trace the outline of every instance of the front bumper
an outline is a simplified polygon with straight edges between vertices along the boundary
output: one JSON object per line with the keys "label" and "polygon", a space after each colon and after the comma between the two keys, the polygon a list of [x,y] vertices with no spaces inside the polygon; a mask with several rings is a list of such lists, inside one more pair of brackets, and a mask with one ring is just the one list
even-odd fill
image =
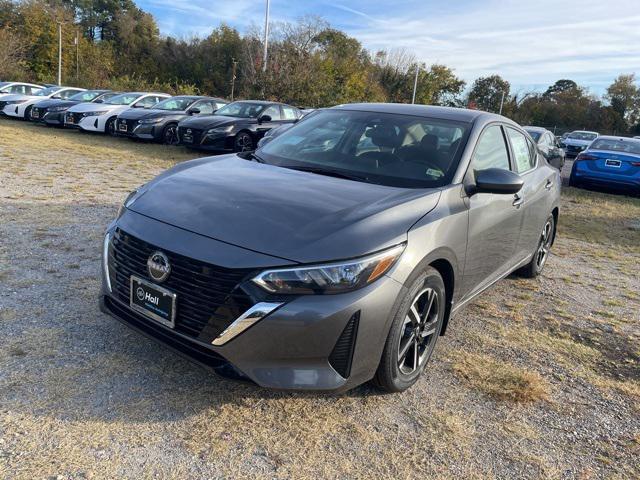
{"label": "front bumper", "polygon": [[[192,359],[213,367],[230,364],[260,386],[281,389],[340,391],[347,390],[367,381],[373,377],[378,366],[397,299],[405,287],[392,278],[383,277],[365,288],[352,292],[335,295],[302,296],[283,300],[283,305],[222,345],[213,345],[212,339],[201,335],[197,338],[190,337],[135,312],[117,296],[110,293],[103,270],[103,283],[100,304],[102,310],[133,328],[166,344]],[[143,223],[155,223],[152,228],[162,230],[162,234],[148,231],[157,248],[181,254],[180,249],[191,252],[190,257],[200,261],[209,261],[219,253],[221,262],[228,258],[244,269],[253,256],[260,257],[255,261],[264,268],[265,257],[243,249],[218,242],[147,219]],[[340,367],[335,355],[336,349],[350,326],[354,326],[354,318],[357,329],[347,352],[349,367],[346,371]],[[203,245],[209,259],[198,254]]]}

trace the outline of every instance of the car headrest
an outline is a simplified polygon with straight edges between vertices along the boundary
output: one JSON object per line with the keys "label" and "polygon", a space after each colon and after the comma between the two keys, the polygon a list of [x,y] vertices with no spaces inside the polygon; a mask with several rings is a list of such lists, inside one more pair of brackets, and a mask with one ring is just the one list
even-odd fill
{"label": "car headrest", "polygon": [[437,149],[438,147],[439,140],[437,136],[433,134],[426,134],[422,137],[421,142],[421,146],[424,148]]}
{"label": "car headrest", "polygon": [[401,142],[401,139],[394,126],[389,124],[377,124],[366,133],[371,139],[372,143],[377,146],[383,148],[395,148],[399,146]]}

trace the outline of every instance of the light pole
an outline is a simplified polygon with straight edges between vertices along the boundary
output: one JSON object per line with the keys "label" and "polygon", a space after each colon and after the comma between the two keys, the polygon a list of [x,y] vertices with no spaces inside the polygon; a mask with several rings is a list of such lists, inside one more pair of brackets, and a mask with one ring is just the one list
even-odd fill
{"label": "light pole", "polygon": [[268,45],[269,23],[269,16],[270,0],[266,0],[265,24],[264,31],[264,44],[263,59],[262,72],[266,72],[267,65]]}
{"label": "light pole", "polygon": [[231,100],[233,103],[234,99],[235,82],[236,78],[236,70],[237,64],[238,62],[234,59],[236,58],[232,58],[232,72],[231,93]]}
{"label": "light pole", "polygon": [[62,71],[62,23],[61,21],[57,21],[58,27],[58,38],[59,42],[58,55],[58,68],[57,83],[60,87],[61,83]]}
{"label": "light pole", "polygon": [[505,96],[505,92],[503,89],[500,105],[499,114],[501,115],[502,113],[504,101]]}
{"label": "light pole", "polygon": [[418,77],[420,69],[420,68],[419,64],[416,64],[416,69],[413,89],[412,102],[410,103],[415,104],[416,93],[417,89]]}

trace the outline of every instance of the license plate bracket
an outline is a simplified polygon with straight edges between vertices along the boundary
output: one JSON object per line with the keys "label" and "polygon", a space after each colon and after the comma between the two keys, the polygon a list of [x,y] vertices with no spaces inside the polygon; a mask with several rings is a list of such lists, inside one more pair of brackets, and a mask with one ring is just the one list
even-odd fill
{"label": "license plate bracket", "polygon": [[610,159],[606,159],[605,162],[605,166],[615,168],[620,168],[621,166],[621,162],[620,160]]}
{"label": "license plate bracket", "polygon": [[120,122],[118,126],[119,131],[126,132],[127,130],[127,124],[123,122]]}
{"label": "license plate bracket", "polygon": [[175,320],[177,295],[169,290],[136,276],[130,276],[130,307],[134,310],[170,328],[175,328]]}

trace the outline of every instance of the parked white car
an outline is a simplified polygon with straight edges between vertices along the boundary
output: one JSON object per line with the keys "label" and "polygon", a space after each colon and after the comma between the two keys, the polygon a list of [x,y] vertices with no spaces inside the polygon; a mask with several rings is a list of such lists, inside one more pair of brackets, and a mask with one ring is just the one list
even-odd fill
{"label": "parked white car", "polygon": [[32,95],[46,87],[43,86],[29,83],[17,82],[0,82],[0,100],[4,97],[8,95],[20,94],[23,95]]}
{"label": "parked white car", "polygon": [[562,140],[560,145],[565,151],[567,157],[574,157],[590,146],[593,141],[599,136],[598,132],[588,131],[573,131],[563,140]]}
{"label": "parked white car", "polygon": [[46,99],[66,99],[80,92],[86,91],[85,89],[70,87],[64,87],[55,86],[42,89],[32,95],[19,95],[21,94],[8,95],[0,99],[0,111],[5,115],[12,117],[29,119],[34,104]]}
{"label": "parked white car", "polygon": [[78,128],[85,131],[108,133],[111,135],[115,135],[115,122],[118,115],[126,110],[130,108],[151,108],[158,102],[170,97],[170,95],[161,93],[139,92],[128,92],[113,97],[101,104],[85,103],[76,105],[68,109],[64,121],[64,127]]}

